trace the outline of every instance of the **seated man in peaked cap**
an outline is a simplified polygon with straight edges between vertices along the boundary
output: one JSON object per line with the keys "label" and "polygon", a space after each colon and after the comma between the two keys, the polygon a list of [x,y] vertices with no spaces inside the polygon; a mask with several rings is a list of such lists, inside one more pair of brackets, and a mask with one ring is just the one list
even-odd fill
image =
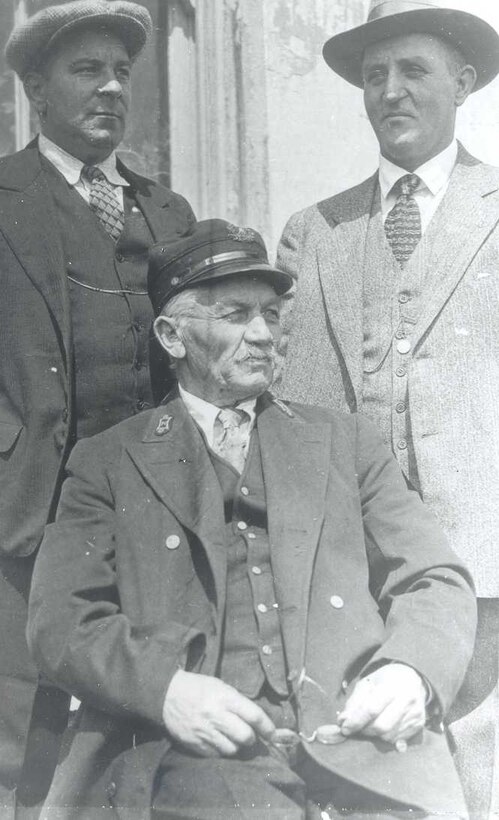
{"label": "seated man in peaked cap", "polygon": [[67,458],[75,440],[96,433],[154,404],[149,377],[149,328],[153,317],[146,286],[149,247],[160,237],[166,242],[185,232],[195,217],[184,198],[127,168],[115,154],[123,137],[131,102],[131,79],[135,61],[152,34],[152,20],[144,5],[123,0],[77,0],[42,9],[14,28],[6,48],[6,60],[22,82],[40,122],[40,135],[20,152],[0,159],[0,319],[2,356],[0,367],[0,814],[3,820],[15,802],[36,803],[47,790],[57,755],[57,729],[67,722],[67,699],[51,687],[37,687],[37,669],[30,658],[25,637],[28,598],[33,561],[47,522],[53,520]]}
{"label": "seated man in peaked cap", "polygon": [[56,522],[48,527],[35,569],[28,632],[32,651],[44,674],[81,700],[81,710],[49,793],[44,817],[108,817],[112,808],[119,817],[190,818],[309,818],[372,815],[379,817],[464,816],[464,802],[441,722],[463,679],[474,641],[475,605],[469,577],[416,493],[408,490],[399,468],[371,425],[358,416],[280,402],[270,395],[280,334],[280,302],[292,279],[270,265],[259,234],[211,219],[171,245],[155,245],[150,262],[149,290],[156,315],[155,332],[175,367],[179,387],[159,406],[76,445],[70,459]]}

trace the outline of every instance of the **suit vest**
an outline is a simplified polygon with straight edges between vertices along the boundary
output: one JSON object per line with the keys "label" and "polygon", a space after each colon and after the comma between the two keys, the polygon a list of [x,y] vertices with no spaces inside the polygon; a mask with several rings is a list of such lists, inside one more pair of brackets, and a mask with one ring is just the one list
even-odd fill
{"label": "suit vest", "polygon": [[129,188],[124,188],[125,226],[116,245],[81,195],[71,187],[52,164],[41,156],[42,166],[55,203],[69,280],[75,373],[76,438],[90,436],[152,405],[148,363],[149,359],[149,331],[153,316],[147,293],[147,270],[148,250],[153,240],[145,219],[136,205]]}
{"label": "suit vest", "polygon": [[379,189],[373,200],[373,208],[368,225],[365,250],[363,297],[363,358],[364,362],[362,412],[376,422],[386,442],[390,444],[402,469],[413,485],[418,489],[419,485],[411,428],[407,377],[411,363],[411,335],[421,311],[426,270],[423,261],[425,257],[426,233],[403,269],[397,262],[386,238],[380,209]]}
{"label": "suit vest", "polygon": [[242,476],[226,462],[210,450],[210,456],[224,495],[226,531],[226,540],[228,545],[226,609],[219,676],[248,697],[255,699],[266,681],[279,696],[287,697],[288,691],[284,654],[271,564],[267,522],[266,496],[262,468],[258,433],[255,427],[252,433],[249,452]]}

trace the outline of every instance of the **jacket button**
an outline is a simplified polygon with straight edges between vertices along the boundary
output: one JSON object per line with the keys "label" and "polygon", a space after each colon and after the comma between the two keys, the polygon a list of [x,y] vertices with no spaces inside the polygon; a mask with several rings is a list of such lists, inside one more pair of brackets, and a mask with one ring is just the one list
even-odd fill
{"label": "jacket button", "polygon": [[330,599],[330,604],[333,608],[337,609],[341,609],[344,605],[344,601],[341,596],[337,595],[333,595]]}
{"label": "jacket button", "polygon": [[168,550],[174,550],[178,548],[180,544],[180,540],[179,536],[174,534],[175,535],[169,535],[166,539],[165,544]]}
{"label": "jacket button", "polygon": [[117,792],[117,787],[115,782],[111,781],[107,786],[106,791],[107,797],[111,798],[115,797]]}
{"label": "jacket button", "polygon": [[344,679],[341,683],[341,688],[345,693],[348,689],[348,680]]}

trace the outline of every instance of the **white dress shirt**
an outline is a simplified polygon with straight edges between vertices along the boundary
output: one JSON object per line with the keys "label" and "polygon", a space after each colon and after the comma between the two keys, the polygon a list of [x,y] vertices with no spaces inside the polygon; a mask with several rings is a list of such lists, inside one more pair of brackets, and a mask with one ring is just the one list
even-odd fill
{"label": "white dress shirt", "polygon": [[[90,181],[81,178],[81,172],[84,166],[83,162],[71,155],[44,135],[40,133],[38,143],[40,153],[53,164],[66,180],[84,199],[88,205],[90,196]],[[103,173],[108,181],[113,187],[119,207],[124,211],[123,192],[123,187],[130,185],[118,172],[116,166],[116,154],[114,150],[104,161],[95,164]]]}
{"label": "white dress shirt", "polygon": [[[179,385],[179,389],[180,395],[189,413],[197,425],[201,430],[209,447],[213,449],[215,433],[215,424],[220,408],[192,394]],[[256,398],[251,398],[238,403],[233,409],[241,410],[248,414],[249,418],[247,421],[243,421],[240,428],[244,440],[245,436],[248,442],[255,423],[256,415]]]}
{"label": "white dress shirt", "polygon": [[[422,234],[424,233],[444,196],[447,190],[452,172],[456,162],[458,150],[457,141],[454,141],[443,151],[416,169],[413,173],[418,175],[422,181],[418,189],[413,195],[420,209]],[[394,207],[397,197],[392,188],[397,181],[408,173],[407,169],[400,168],[384,157],[380,155],[379,176],[379,181],[381,193],[381,213],[384,222],[390,210]]]}

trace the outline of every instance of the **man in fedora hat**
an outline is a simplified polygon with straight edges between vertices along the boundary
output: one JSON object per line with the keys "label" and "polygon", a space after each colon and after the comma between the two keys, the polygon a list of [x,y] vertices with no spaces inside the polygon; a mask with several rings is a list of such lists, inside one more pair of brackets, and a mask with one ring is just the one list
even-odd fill
{"label": "man in fedora hat", "polygon": [[416,493],[408,489],[396,463],[372,425],[359,417],[275,400],[268,390],[274,378],[280,334],[280,304],[293,279],[270,265],[260,235],[219,220],[207,220],[175,244],[154,246],[148,275],[157,337],[174,364],[179,387],[158,407],[77,444],[70,459],[56,523],[48,526],[34,572],[28,634],[35,658],[48,677],[82,699],[76,725],[70,733],[43,812],[46,819],[127,817],[288,820],[350,817],[463,816],[464,803],[440,720],[462,679],[472,649],[475,605],[466,573]]}
{"label": "man in fedora hat", "polygon": [[367,181],[290,218],[279,248],[279,264],[297,279],[297,291],[282,395],[345,410],[361,411],[375,421],[391,447],[409,483],[436,514],[453,547],[472,570],[479,597],[479,630],[475,659],[453,717],[469,716],[453,725],[461,771],[475,816],[483,820],[492,809],[494,762],[499,754],[498,645],[499,621],[499,414],[499,323],[497,309],[499,297],[499,171],[472,158],[454,138],[455,112],[470,94],[490,82],[499,70],[499,36],[486,22],[468,13],[417,0],[372,1],[367,23],[328,40],[323,55],[333,70],[363,91],[366,110],[380,145],[379,170]]}
{"label": "man in fedora hat", "polygon": [[46,524],[54,515],[67,456],[76,439],[90,435],[153,404],[148,369],[148,332],[152,317],[146,286],[148,248],[159,235],[166,241],[184,232],[194,219],[186,200],[148,179],[136,175],[117,159],[115,151],[123,137],[130,104],[130,79],[134,61],[152,33],[150,14],[142,5],[123,1],[76,0],[41,10],[13,31],[6,48],[6,60],[19,76],[40,120],[40,136],[23,150],[0,161],[0,266],[2,285],[0,312],[1,363],[0,372],[0,813],[3,819],[13,805],[32,712],[33,722],[26,762],[31,792],[18,788],[17,795],[35,801],[49,778],[56,741],[51,737],[66,720],[66,707],[59,713],[59,696],[51,686],[40,689],[34,702],[38,673],[27,651],[25,632],[29,586],[34,557]]}

